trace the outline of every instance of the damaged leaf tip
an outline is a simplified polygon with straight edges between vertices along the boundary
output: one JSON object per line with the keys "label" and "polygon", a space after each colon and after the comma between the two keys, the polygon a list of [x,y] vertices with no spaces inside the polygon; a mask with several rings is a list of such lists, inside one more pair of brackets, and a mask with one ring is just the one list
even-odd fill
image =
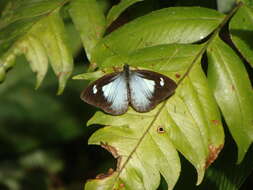
{"label": "damaged leaf tip", "polygon": [[205,168],[207,168],[215,161],[223,147],[223,144],[217,147],[213,146],[214,145],[209,145],[209,155],[207,161],[206,159],[206,163]]}

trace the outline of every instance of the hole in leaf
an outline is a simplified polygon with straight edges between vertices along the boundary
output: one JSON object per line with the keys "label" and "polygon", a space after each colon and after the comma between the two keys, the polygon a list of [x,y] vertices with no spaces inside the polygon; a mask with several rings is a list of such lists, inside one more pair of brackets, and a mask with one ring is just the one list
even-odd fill
{"label": "hole in leaf", "polygon": [[115,147],[112,146],[107,143],[105,143],[101,142],[100,145],[100,146],[108,151],[112,154],[114,158],[118,158],[119,156],[117,151]]}
{"label": "hole in leaf", "polygon": [[165,133],[165,129],[161,126],[160,125],[157,129],[157,132],[160,133]]}

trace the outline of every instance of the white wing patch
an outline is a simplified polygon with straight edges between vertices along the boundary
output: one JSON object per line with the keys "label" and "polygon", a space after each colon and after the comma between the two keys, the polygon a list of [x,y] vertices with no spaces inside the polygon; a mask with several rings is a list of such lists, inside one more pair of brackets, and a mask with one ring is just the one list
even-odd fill
{"label": "white wing patch", "polygon": [[111,82],[106,85],[102,87],[102,91],[104,96],[109,103],[111,103],[111,104],[110,108],[115,112],[118,114],[127,110],[128,106],[128,97],[127,86],[127,82],[123,73],[120,74],[115,76]]}
{"label": "white wing patch", "polygon": [[151,103],[151,101],[150,101],[154,93],[155,87],[155,81],[143,78],[141,74],[136,72],[130,72],[129,80],[129,84],[131,100],[131,105],[137,110],[135,111],[144,112],[147,110],[148,110]]}

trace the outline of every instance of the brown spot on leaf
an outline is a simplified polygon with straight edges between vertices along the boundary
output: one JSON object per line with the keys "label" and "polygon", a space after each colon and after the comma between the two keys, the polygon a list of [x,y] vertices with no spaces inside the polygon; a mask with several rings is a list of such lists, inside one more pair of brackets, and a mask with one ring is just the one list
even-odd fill
{"label": "brown spot on leaf", "polygon": [[233,84],[231,87],[233,92],[234,90],[235,92],[235,88]]}
{"label": "brown spot on leaf", "polygon": [[176,78],[180,78],[182,76],[180,74],[176,73],[175,76]]}
{"label": "brown spot on leaf", "polygon": [[95,33],[97,38],[99,38],[101,35],[102,27],[101,27],[98,25],[96,25],[95,28]]}
{"label": "brown spot on leaf", "polygon": [[209,145],[209,155],[207,160],[206,161],[205,168],[207,168],[215,161],[223,147],[223,144],[217,147],[213,146],[214,145]]}
{"label": "brown spot on leaf", "polygon": [[121,183],[120,186],[120,188],[124,188],[125,186],[125,184]]}
{"label": "brown spot on leaf", "polygon": [[162,127],[164,126],[158,126],[157,131],[157,132],[161,134],[161,133],[165,133],[166,132],[164,128]]}
{"label": "brown spot on leaf", "polygon": [[111,168],[109,168],[108,172],[106,174],[102,173],[97,175],[95,178],[96,179],[103,179],[110,176],[114,173],[114,170]]}
{"label": "brown spot on leaf", "polygon": [[113,190],[120,190],[124,188],[125,186],[126,185],[122,183],[121,182],[117,188],[113,188]]}
{"label": "brown spot on leaf", "polygon": [[211,120],[211,121],[213,124],[218,126],[220,123],[220,121],[218,120]]}
{"label": "brown spot on leaf", "polygon": [[21,47],[20,49],[26,54],[28,52],[28,48],[26,47]]}
{"label": "brown spot on leaf", "polygon": [[112,146],[107,143],[105,143],[101,142],[100,144],[102,148],[106,149],[108,151],[112,154],[114,158],[118,158],[119,156],[119,155],[115,147]]}

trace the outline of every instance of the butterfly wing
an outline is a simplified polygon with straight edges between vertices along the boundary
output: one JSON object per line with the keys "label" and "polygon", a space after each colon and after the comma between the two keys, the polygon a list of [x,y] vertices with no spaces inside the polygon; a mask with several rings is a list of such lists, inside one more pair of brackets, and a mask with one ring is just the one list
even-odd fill
{"label": "butterfly wing", "polygon": [[106,112],[111,114],[114,115],[119,115],[124,113],[127,111],[129,102],[128,99],[127,81],[126,80],[125,73],[121,72],[120,73],[116,73],[108,74],[100,78],[88,86],[81,94],[81,99],[87,103],[100,108]]}
{"label": "butterfly wing", "polygon": [[171,79],[166,76],[152,71],[144,70],[136,70],[134,71],[130,71],[129,77],[130,99],[131,106],[137,111],[140,112],[145,112],[149,111],[154,108],[157,104],[168,97],[173,94],[177,86],[175,82]]}

